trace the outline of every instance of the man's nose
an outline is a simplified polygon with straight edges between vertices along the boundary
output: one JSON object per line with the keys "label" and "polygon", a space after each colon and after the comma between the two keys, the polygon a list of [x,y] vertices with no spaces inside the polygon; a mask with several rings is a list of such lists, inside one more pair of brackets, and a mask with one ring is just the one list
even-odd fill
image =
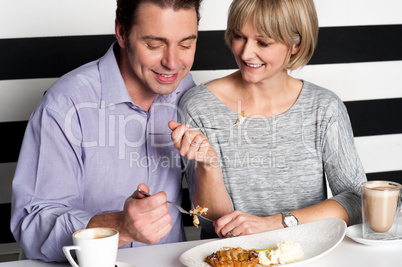
{"label": "man's nose", "polygon": [[179,54],[176,48],[167,48],[164,52],[162,63],[163,66],[170,70],[175,70],[178,68],[180,60],[179,59]]}

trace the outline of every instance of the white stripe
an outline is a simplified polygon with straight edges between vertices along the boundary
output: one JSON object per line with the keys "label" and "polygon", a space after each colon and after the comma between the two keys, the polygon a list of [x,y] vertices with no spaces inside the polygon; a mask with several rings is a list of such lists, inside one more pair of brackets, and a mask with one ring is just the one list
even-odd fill
{"label": "white stripe", "polygon": [[[9,254],[18,254],[21,252],[20,248],[17,243],[2,243],[4,244],[0,244],[0,255],[9,256],[10,261],[13,261],[18,259],[18,257],[12,258],[14,257],[10,257],[11,255]],[[196,227],[191,227],[194,228]]]}
{"label": "white stripe", "polygon": [[[116,2],[111,0],[68,0],[63,1],[47,0],[2,0],[0,4],[0,25],[8,25],[0,28],[0,38],[13,38],[81,35],[114,34],[114,25]],[[399,13],[402,9],[402,1],[396,0],[369,1],[365,0],[341,0],[335,1],[315,0],[319,18],[320,26],[324,27],[333,26],[342,26],[388,24],[402,24],[402,17]],[[201,13],[202,17],[199,29],[203,31],[210,30],[226,30],[227,11],[232,0],[204,0],[201,7]]]}
{"label": "white stripe", "polygon": [[302,69],[292,72],[291,75],[295,77],[304,79],[333,91],[344,101],[365,100],[393,98],[398,98],[402,97],[402,84],[400,80],[402,65],[402,61],[388,61],[386,62],[376,62],[362,63],[340,64],[314,65],[309,65]]}
{"label": "white stripe", "polygon": [[53,84],[56,79],[52,78],[53,79],[38,79],[16,80],[6,80],[0,81],[0,122],[19,121],[29,120],[28,119],[46,90]]}
{"label": "white stripe", "polygon": [[228,75],[232,73],[237,70],[215,70],[205,71],[201,70],[203,71],[191,71],[192,77],[193,75],[194,82],[198,85],[202,83],[205,83],[209,81],[223,77]]}
{"label": "white stripe", "polygon": [[[0,172],[1,176],[0,183],[0,204],[9,203],[11,202],[11,186],[16,166],[17,163],[0,163]],[[4,149],[2,153],[7,153]]]}
{"label": "white stripe", "polygon": [[16,38],[33,37],[56,36],[81,35],[110,34],[114,33],[114,21],[115,17],[116,1],[110,0],[56,0],[4,0],[0,2],[0,25],[4,25],[0,29],[0,38]]}
{"label": "white stripe", "polygon": [[[402,1],[398,0],[369,1],[365,0],[340,0],[336,1],[320,0],[315,0],[315,3],[320,27],[349,26],[383,25],[392,24],[402,24],[402,18],[401,14],[402,6]],[[225,30],[227,22],[227,15],[231,0],[203,0],[202,17],[200,24],[200,30]]]}
{"label": "white stripe", "polygon": [[225,30],[227,26],[227,18],[228,10],[232,0],[203,0],[200,11],[201,15],[201,18],[199,26],[199,30],[203,31],[220,30]]}
{"label": "white stripe", "polygon": [[[345,64],[309,65],[302,69],[292,73],[293,77],[302,78],[333,91],[344,101],[370,100],[402,97],[402,85],[399,80],[402,61],[391,61],[389,62],[361,63]],[[50,79],[5,80],[0,82],[0,122],[13,121],[20,121],[27,120],[43,94],[51,85],[57,79]],[[191,71],[196,84],[198,84],[228,75],[236,70],[218,70],[216,71]]]}
{"label": "white stripe", "polygon": [[[402,98],[402,84],[400,80],[402,65],[402,61],[389,61],[385,62],[340,64],[309,65],[300,70],[294,71],[290,74],[294,77],[304,79],[335,92],[343,101],[370,100],[377,99],[398,98]],[[217,71],[192,71],[193,78],[197,84],[225,76],[236,70],[219,70]]]}
{"label": "white stripe", "polygon": [[[358,152],[366,173],[379,172],[394,171],[398,171],[402,170],[402,134],[396,134],[392,135],[371,136],[363,137],[356,137],[355,142]],[[385,176],[384,179],[388,179]]]}
{"label": "white stripe", "polygon": [[384,0],[380,1],[368,0],[339,0],[335,1],[321,0],[315,0],[316,9],[318,14],[319,22],[320,26],[324,27],[341,26],[375,25],[394,24],[402,24],[402,15],[401,17],[402,4],[402,0]]}

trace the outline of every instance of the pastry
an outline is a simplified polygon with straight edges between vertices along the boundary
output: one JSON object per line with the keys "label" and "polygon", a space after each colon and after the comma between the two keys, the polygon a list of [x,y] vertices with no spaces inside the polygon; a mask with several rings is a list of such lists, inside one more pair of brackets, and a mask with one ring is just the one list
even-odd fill
{"label": "pastry", "polygon": [[254,250],[246,250],[239,247],[235,248],[229,247],[225,247],[213,253],[206,258],[205,261],[212,266],[217,267],[251,267],[255,266],[258,262],[258,253]]}
{"label": "pastry", "polygon": [[189,211],[190,213],[193,217],[193,223],[198,229],[199,222],[198,215],[202,215],[207,213],[208,209],[208,208],[204,207],[206,206],[201,207],[197,205],[198,206],[194,209],[192,209]]}

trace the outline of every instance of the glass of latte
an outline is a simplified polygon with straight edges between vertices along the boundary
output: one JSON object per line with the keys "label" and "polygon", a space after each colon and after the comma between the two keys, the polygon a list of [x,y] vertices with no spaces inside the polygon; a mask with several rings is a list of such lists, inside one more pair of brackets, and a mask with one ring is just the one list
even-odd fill
{"label": "glass of latte", "polygon": [[362,202],[362,215],[363,223],[362,232],[363,238],[377,240],[397,238],[398,228],[398,220],[400,212],[401,200],[401,194],[402,188],[401,184],[389,181],[367,181],[362,184],[363,189]]}

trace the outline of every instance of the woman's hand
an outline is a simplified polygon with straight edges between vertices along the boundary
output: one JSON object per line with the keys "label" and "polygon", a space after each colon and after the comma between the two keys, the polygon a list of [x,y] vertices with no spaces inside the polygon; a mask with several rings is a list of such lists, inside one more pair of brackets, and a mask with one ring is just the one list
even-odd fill
{"label": "woman's hand", "polygon": [[171,135],[175,148],[179,150],[180,155],[189,159],[197,161],[196,170],[196,183],[191,185],[195,187],[195,191],[192,201],[194,206],[204,206],[209,209],[205,217],[209,219],[214,220],[232,211],[232,203],[226,189],[224,184],[220,167],[218,155],[213,147],[209,142],[207,137],[198,130],[191,129],[188,125],[178,123],[174,121],[170,121],[169,126],[173,131]]}
{"label": "woman's hand", "polygon": [[230,232],[236,236],[247,235],[252,234],[283,228],[282,221],[282,214],[277,214],[272,216],[264,217],[260,217],[249,214],[239,210],[235,210],[230,213],[223,216],[214,222],[215,231],[219,237],[224,237]]}
{"label": "woman's hand", "polygon": [[174,121],[170,121],[169,126],[172,131],[171,137],[174,143],[175,148],[179,151],[180,155],[189,159],[194,160],[207,166],[219,167],[218,162],[218,156],[216,152],[212,146],[209,142],[207,137],[198,130],[189,130],[192,128],[188,125],[179,123]]}

